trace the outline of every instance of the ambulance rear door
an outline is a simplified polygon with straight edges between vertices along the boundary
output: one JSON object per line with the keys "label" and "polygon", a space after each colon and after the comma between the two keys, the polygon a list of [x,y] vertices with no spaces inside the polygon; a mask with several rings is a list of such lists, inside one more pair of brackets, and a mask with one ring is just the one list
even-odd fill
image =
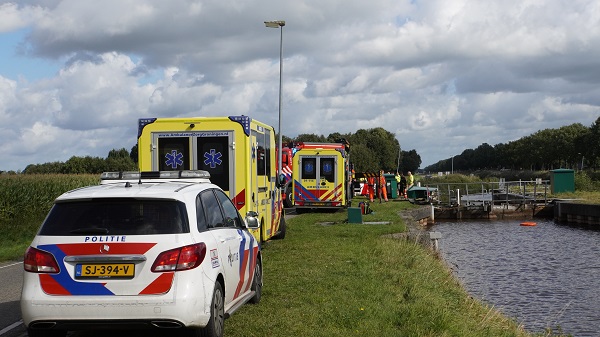
{"label": "ambulance rear door", "polygon": [[332,203],[341,201],[341,185],[338,185],[337,166],[337,156],[331,155],[320,156],[312,155],[300,155],[299,161],[300,167],[300,176],[299,184],[294,184],[294,196],[299,200],[299,205],[320,207],[318,206],[332,206]]}
{"label": "ambulance rear door", "polygon": [[196,166],[197,169],[204,170],[210,172],[210,181],[223,189],[235,203],[236,192],[236,176],[231,172],[235,172],[234,131],[209,131],[200,133],[195,139],[195,149],[194,154],[197,159]]}
{"label": "ambulance rear door", "polygon": [[211,182],[222,188],[233,199],[231,193],[235,193],[235,175],[230,173],[235,166],[235,158],[233,146],[234,142],[234,131],[196,131],[192,132],[153,132],[152,139],[154,154],[152,161],[152,170],[176,170],[197,169],[209,171]]}

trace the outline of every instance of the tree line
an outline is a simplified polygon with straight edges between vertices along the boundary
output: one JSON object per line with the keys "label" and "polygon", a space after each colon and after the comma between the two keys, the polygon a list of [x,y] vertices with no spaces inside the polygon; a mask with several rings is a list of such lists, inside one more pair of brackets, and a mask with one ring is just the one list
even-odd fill
{"label": "tree line", "polygon": [[[550,170],[558,168],[587,169],[596,170],[600,164],[600,117],[589,127],[576,123],[555,129],[545,129],[511,142],[492,145],[484,143],[473,149],[466,149],[461,154],[439,161],[423,169],[429,172],[491,170],[505,169],[516,170]],[[369,129],[361,129],[353,133],[333,133],[328,135],[302,134],[293,139],[282,134],[284,145],[293,142],[338,142],[343,139],[349,143],[351,164],[356,172],[375,172],[381,169],[389,173],[415,171],[421,166],[421,159],[416,150],[404,151],[394,134],[380,127]],[[54,162],[28,165],[21,173],[34,174],[49,174],[53,173],[72,174],[98,174],[105,171],[118,171],[137,170],[137,144],[129,152],[124,148],[111,150],[106,158],[86,156],[82,157],[73,156],[65,162]]]}
{"label": "tree line", "polygon": [[328,136],[312,134],[301,134],[294,139],[282,135],[283,143],[296,142],[324,142],[329,143],[344,140],[349,143],[350,162],[356,172],[377,172],[382,169],[386,172],[396,173],[396,171],[405,173],[409,171],[415,172],[420,166],[422,162],[420,157],[416,150],[405,151],[401,149],[400,143],[396,138],[394,134],[380,127],[369,129],[361,129],[354,133],[349,133],[343,134],[337,133],[333,133]]}
{"label": "tree line", "polygon": [[[405,151],[401,150],[400,143],[391,132],[379,127],[371,129],[361,129],[354,133],[343,134],[339,133],[333,133],[327,136],[312,134],[302,134],[293,139],[282,134],[283,144],[294,142],[338,142],[344,140],[349,143],[350,162],[356,172],[378,172],[381,168],[385,171],[394,173],[398,170],[404,172],[417,170],[421,164],[421,159],[416,150]],[[107,158],[93,157],[89,156],[81,157],[74,156],[65,162],[52,162],[40,164],[30,164],[21,173],[30,174],[99,174],[106,171],[120,171],[137,170],[138,153],[137,144],[129,152],[124,148],[111,150]]]}
{"label": "tree line", "polygon": [[120,149],[114,149],[109,152],[107,158],[95,157],[88,156],[82,157],[73,156],[65,162],[52,162],[40,164],[31,164],[26,167],[22,173],[27,174],[99,174],[108,171],[137,171],[137,144],[131,152],[124,148]]}
{"label": "tree line", "polygon": [[555,129],[545,129],[511,142],[497,144],[493,146],[484,143],[473,149],[466,149],[459,155],[445,159],[424,168],[425,171],[433,172],[456,171],[470,171],[490,169],[531,170],[550,170],[560,168],[581,169],[585,168],[595,170],[600,163],[600,116],[590,127],[577,123]]}

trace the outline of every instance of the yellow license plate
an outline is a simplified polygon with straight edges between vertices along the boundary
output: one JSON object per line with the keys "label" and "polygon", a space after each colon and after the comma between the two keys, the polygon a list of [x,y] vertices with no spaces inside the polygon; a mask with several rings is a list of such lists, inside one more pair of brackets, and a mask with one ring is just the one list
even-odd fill
{"label": "yellow license plate", "polygon": [[134,264],[131,263],[127,264],[77,264],[75,271],[75,277],[78,278],[133,278],[135,269]]}

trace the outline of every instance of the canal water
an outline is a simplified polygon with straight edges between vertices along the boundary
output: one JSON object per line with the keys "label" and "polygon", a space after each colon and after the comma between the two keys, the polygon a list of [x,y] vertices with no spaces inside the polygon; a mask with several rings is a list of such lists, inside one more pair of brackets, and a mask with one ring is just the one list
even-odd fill
{"label": "canal water", "polygon": [[548,328],[575,336],[600,336],[600,231],[555,224],[551,221],[535,219],[537,226],[532,227],[520,226],[521,221],[516,220],[502,221],[475,221],[441,222],[435,224],[428,230],[441,232],[442,236],[439,245],[442,256],[471,295],[498,309],[524,326],[527,331],[535,333],[544,332]]}

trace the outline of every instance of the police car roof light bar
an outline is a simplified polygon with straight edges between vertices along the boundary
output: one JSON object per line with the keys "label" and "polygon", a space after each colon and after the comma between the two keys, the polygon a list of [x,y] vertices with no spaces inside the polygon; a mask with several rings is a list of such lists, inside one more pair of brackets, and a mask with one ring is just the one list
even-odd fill
{"label": "police car roof light bar", "polygon": [[206,171],[202,170],[183,170],[181,171],[153,171],[139,172],[135,171],[113,172],[103,172],[101,175],[101,180],[120,180],[153,179],[180,179],[199,178],[203,178],[210,179],[210,173]]}

